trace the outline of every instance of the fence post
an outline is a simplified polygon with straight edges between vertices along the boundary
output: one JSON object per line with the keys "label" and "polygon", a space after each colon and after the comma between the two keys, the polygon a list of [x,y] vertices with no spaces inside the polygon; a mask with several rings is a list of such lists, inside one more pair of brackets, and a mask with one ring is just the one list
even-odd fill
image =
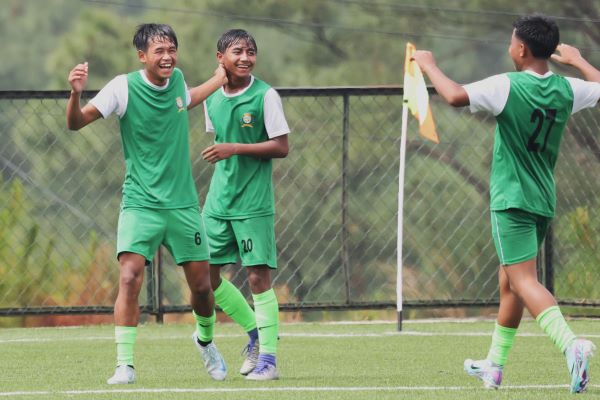
{"label": "fence post", "polygon": [[554,279],[553,256],[553,228],[551,223],[548,228],[547,234],[545,238],[544,245],[544,252],[545,284],[546,288],[550,293],[554,295]]}
{"label": "fence post", "polygon": [[342,210],[342,230],[341,234],[342,238],[342,252],[341,256],[342,260],[342,265],[345,277],[346,303],[350,305],[350,276],[349,267],[348,244],[348,230],[347,223],[348,205],[347,192],[348,186],[347,182],[348,178],[349,136],[349,94],[343,94],[343,102],[342,153]]}
{"label": "fence post", "polygon": [[156,280],[155,283],[156,293],[155,300],[156,322],[160,324],[164,323],[163,297],[163,278],[162,271],[163,261],[162,252],[162,248],[160,245],[156,256],[155,268],[154,275]]}
{"label": "fence post", "polygon": [[155,254],[154,259],[150,264],[146,266],[147,278],[147,283],[146,287],[147,299],[150,314],[156,315],[156,323],[163,323],[164,311],[163,313],[162,299],[163,295],[162,290],[162,249],[159,245],[159,247]]}
{"label": "fence post", "polygon": [[154,272],[154,266],[157,259],[157,255],[155,254],[154,260],[145,266],[146,274],[146,294],[147,300],[146,300],[149,311],[150,314],[154,314],[155,310],[154,304],[155,302],[155,292],[154,287],[155,283]]}

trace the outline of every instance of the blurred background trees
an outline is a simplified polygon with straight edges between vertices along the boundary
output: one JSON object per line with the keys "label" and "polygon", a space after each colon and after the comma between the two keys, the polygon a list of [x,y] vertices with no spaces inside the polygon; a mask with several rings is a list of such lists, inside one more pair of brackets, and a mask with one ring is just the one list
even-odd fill
{"label": "blurred background trees", "polygon": [[433,50],[441,66],[456,80],[464,83],[512,69],[506,53],[514,19],[525,13],[541,12],[556,17],[560,27],[562,41],[576,45],[594,62],[600,62],[600,30],[596,29],[600,18],[600,3],[593,0],[570,2],[555,0],[520,1],[516,0],[470,0],[399,2],[380,0],[318,0],[296,1],[260,0],[118,0],[114,1],[36,0],[4,0],[0,12],[0,32],[7,40],[0,77],[0,90],[68,89],[66,78],[71,67],[84,59],[90,63],[89,89],[99,89],[108,79],[137,67],[138,63],[131,41],[135,26],[144,22],[163,22],[173,25],[180,41],[180,64],[190,84],[207,79],[215,68],[216,41],[223,31],[236,27],[247,29],[256,36],[259,48],[256,74],[276,86],[327,86],[401,84],[404,43],[410,39],[420,48]]}

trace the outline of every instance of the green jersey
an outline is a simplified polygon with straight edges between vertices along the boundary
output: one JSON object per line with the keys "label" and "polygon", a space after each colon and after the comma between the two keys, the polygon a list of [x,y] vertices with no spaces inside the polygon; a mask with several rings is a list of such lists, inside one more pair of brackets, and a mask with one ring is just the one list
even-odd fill
{"label": "green jersey", "polygon": [[504,109],[496,118],[497,122],[490,183],[491,210],[503,210],[511,208],[517,208],[539,215],[551,217],[555,214],[556,195],[555,184],[553,175],[564,130],[571,113],[573,105],[573,93],[570,85],[563,76],[555,75],[542,79],[530,74],[517,72],[507,74],[510,80],[510,93]]}
{"label": "green jersey", "polygon": [[[273,215],[275,211],[272,178],[272,160],[242,155],[235,155],[227,159],[217,162],[204,207],[204,213],[210,216],[225,219],[243,219],[262,216]],[[215,143],[236,143],[253,144],[269,140],[265,123],[265,94],[272,88],[264,82],[253,77],[250,86],[242,93],[238,95],[228,96],[220,89],[207,98],[205,105],[206,114],[212,125],[215,135]]]}
{"label": "green jersey", "polygon": [[556,201],[556,189],[553,175],[564,130],[570,115],[584,108],[594,106],[598,100],[600,85],[573,78],[566,78],[549,72],[542,76],[529,70],[498,75],[464,86],[467,92],[472,112],[485,110],[493,113],[497,120],[490,183],[490,209],[496,211],[514,208],[542,216],[554,217]]}
{"label": "green jersey", "polygon": [[176,68],[165,88],[153,87],[146,82],[139,71],[127,74],[127,105],[124,114],[120,119],[120,126],[126,166],[122,207],[138,206],[165,209],[190,207],[198,204],[198,197],[192,176],[189,149],[189,131],[187,105],[187,91],[182,72]]}

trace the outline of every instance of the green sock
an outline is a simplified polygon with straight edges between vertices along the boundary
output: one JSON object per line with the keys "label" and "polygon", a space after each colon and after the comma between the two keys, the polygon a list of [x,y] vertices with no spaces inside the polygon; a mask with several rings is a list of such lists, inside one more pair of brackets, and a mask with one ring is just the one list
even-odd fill
{"label": "green sock", "polygon": [[129,365],[133,366],[134,364],[133,348],[136,341],[137,331],[137,327],[123,326],[115,326],[115,341],[117,345],[117,365]]}
{"label": "green sock", "polygon": [[537,316],[536,320],[545,333],[550,336],[555,345],[564,353],[567,348],[576,337],[568,325],[561,312],[558,306],[552,306],[543,311]]}
{"label": "green sock", "polygon": [[279,311],[277,299],[274,290],[272,289],[259,294],[253,294],[254,305],[260,345],[259,353],[276,353],[278,337]]}
{"label": "green sock", "polygon": [[216,313],[213,312],[212,317],[204,317],[198,315],[192,310],[194,317],[196,321],[196,328],[198,339],[203,342],[211,342],[213,338],[214,332],[214,327],[216,319]]}
{"label": "green sock", "polygon": [[231,282],[223,278],[218,288],[214,291],[215,301],[223,311],[247,332],[256,328],[256,318],[254,312],[238,288],[234,286]]}
{"label": "green sock", "polygon": [[517,329],[513,328],[503,327],[496,322],[491,345],[487,357],[487,359],[500,366],[504,366],[506,362],[509,352],[513,345]]}

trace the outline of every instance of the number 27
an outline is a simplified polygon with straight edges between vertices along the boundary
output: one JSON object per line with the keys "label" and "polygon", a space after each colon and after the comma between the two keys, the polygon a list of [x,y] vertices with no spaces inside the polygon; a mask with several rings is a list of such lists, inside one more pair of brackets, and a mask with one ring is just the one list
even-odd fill
{"label": "number 27", "polygon": [[[533,152],[542,152],[546,150],[549,135],[554,123],[556,118],[557,110],[555,109],[535,109],[531,115],[530,122],[535,123],[537,122],[537,125],[534,131],[530,137],[527,146],[528,151]],[[550,121],[544,137],[543,144],[540,150],[540,143],[535,143],[542,129],[543,125],[545,119]]]}

